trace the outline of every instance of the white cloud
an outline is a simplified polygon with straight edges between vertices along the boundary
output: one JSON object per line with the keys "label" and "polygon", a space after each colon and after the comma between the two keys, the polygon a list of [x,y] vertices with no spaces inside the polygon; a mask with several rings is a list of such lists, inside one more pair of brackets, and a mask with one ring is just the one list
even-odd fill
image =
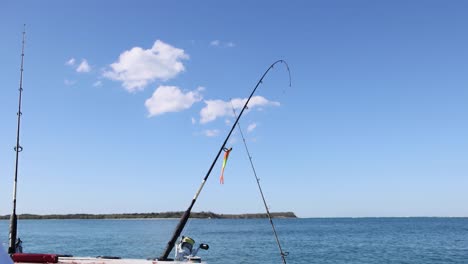
{"label": "white cloud", "polygon": [[218,117],[227,116],[231,116],[232,114],[232,109],[231,111],[229,107],[230,107],[229,102],[227,102],[220,100],[205,100],[206,105],[200,112],[201,119],[200,120],[201,123],[206,123],[214,120]]}
{"label": "white cloud", "polygon": [[[238,114],[239,114],[247,99],[236,98],[230,101],[214,100],[205,100],[206,105],[200,112],[200,123],[204,124],[212,121],[219,117],[229,116],[230,117],[234,116],[232,108],[236,109]],[[250,101],[248,107],[250,110],[256,107],[267,106],[278,106],[281,104],[278,102],[270,101],[265,98],[261,96],[253,96]]]}
{"label": "white cloud", "polygon": [[94,83],[93,82],[93,87],[101,87],[102,86],[102,82],[99,80],[97,81]]}
{"label": "white cloud", "polygon": [[206,130],[204,131],[204,135],[208,137],[214,137],[218,135],[219,134],[219,130],[215,129],[211,130]]}
{"label": "white cloud", "polygon": [[90,72],[91,68],[86,59],[83,59],[79,66],[77,67],[76,71],[80,73],[85,73]]}
{"label": "white cloud", "polygon": [[192,117],[191,119],[191,123],[194,124],[196,124],[196,119]]}
{"label": "white cloud", "polygon": [[139,47],[135,47],[120,54],[118,61],[111,64],[109,70],[104,72],[103,76],[112,80],[121,81],[124,88],[130,92],[134,92],[141,90],[151,82],[158,80],[166,81],[174,77],[185,70],[182,60],[186,60],[190,57],[181,49],[176,48],[157,39],[151,49],[143,49]]}
{"label": "white cloud", "polygon": [[65,64],[65,65],[74,66],[75,64],[75,59],[74,58],[70,58]]}
{"label": "white cloud", "polygon": [[74,80],[70,80],[66,79],[65,78],[64,83],[66,86],[71,86],[75,84],[77,82]]}
{"label": "white cloud", "polygon": [[186,109],[190,108],[194,103],[202,100],[203,98],[200,93],[205,88],[201,87],[197,88],[196,90],[185,93],[181,91],[179,87],[173,86],[159,86],[154,92],[151,98],[150,98],[145,101],[145,105],[148,111],[150,116],[160,115],[169,112],[179,112]]}
{"label": "white cloud", "polygon": [[223,42],[219,40],[214,40],[210,42],[210,46],[219,47],[226,47],[231,48],[235,47],[235,43],[231,42],[232,41],[228,42]]}
{"label": "white cloud", "polygon": [[231,136],[229,139],[229,143],[230,145],[234,145],[239,141],[237,137]]}
{"label": "white cloud", "polygon": [[257,124],[255,123],[250,124],[247,128],[247,131],[250,132],[252,132],[257,126]]}

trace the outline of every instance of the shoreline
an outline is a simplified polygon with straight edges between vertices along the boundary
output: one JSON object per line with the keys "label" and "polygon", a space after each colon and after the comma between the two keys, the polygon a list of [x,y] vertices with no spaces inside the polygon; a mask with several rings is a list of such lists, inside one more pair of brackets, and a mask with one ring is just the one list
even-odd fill
{"label": "shoreline", "polygon": [[[19,220],[73,220],[81,219],[98,220],[140,220],[167,219],[169,220],[174,219],[178,219],[182,216],[183,212],[164,212],[162,213],[130,213],[108,214],[49,214],[45,215],[33,214],[23,214],[17,215]],[[191,219],[258,219],[269,218],[265,213],[245,214],[219,214],[211,212],[191,212]],[[280,219],[293,218],[299,218],[292,212],[275,212],[271,214],[272,218]],[[6,220],[10,219],[10,215],[0,215],[0,220]]]}

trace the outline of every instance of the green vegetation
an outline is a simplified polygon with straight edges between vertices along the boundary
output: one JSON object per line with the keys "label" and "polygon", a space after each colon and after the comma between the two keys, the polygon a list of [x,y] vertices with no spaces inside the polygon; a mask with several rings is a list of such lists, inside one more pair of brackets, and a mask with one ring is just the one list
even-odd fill
{"label": "green vegetation", "polygon": [[[164,212],[162,213],[135,213],[113,214],[68,214],[62,215],[56,214],[46,215],[24,214],[18,215],[18,219],[22,220],[43,219],[159,219],[180,218],[184,212]],[[259,213],[255,214],[218,214],[211,212],[191,212],[191,218],[208,219],[250,219],[267,218],[266,214]],[[272,217],[277,218],[297,218],[293,212],[278,212],[274,213],[271,213]],[[0,216],[0,219],[9,219],[11,215]]]}

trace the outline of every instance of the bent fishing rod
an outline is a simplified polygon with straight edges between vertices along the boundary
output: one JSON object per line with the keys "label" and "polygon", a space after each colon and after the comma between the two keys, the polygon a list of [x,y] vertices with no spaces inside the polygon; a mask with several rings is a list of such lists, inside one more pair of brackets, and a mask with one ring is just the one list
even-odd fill
{"label": "bent fishing rod", "polygon": [[[276,229],[273,222],[272,217],[260,184],[260,180],[257,175],[252,159],[252,157],[248,148],[241,126],[240,121],[237,125],[239,131],[242,138],[245,149],[248,156],[253,173],[254,176],[257,183],[258,188],[262,198],[266,212],[267,215],[269,219],[275,239],[279,249],[283,264],[286,264],[286,257],[289,253],[283,251],[282,247],[277,234]],[[233,105],[231,100],[231,104],[234,116],[237,116],[236,112]]]}
{"label": "bent fishing rod", "polygon": [[201,184],[191,202],[188,208],[181,217],[172,237],[167,244],[166,248],[163,253],[158,259],[161,260],[167,260],[168,257],[174,246],[177,239],[181,234],[190,216],[191,211],[210,174],[216,163],[220,155],[224,149],[234,129],[242,115],[247,108],[248,104],[259,86],[263,81],[263,80],[268,73],[276,64],[280,63],[285,65],[287,69],[289,76],[289,86],[291,86],[291,79],[290,70],[288,64],[283,60],[279,60],[270,65],[270,66],[264,73],[260,79],[255,86],[253,90],[244,105],[239,115],[230,130],[228,134],[216,155],[204,178],[203,179]]}
{"label": "bent fishing rod", "polygon": [[24,58],[25,36],[25,24],[24,26],[22,41],[22,46],[21,63],[20,74],[19,93],[19,97],[17,117],[17,130],[16,145],[14,149],[16,153],[15,169],[13,189],[13,209],[12,213],[10,217],[9,243],[8,252],[10,254],[16,253],[17,228],[16,202],[17,186],[17,182],[19,159],[19,153],[24,149],[20,145],[20,128],[22,112],[21,113],[22,95],[23,87],[22,89],[23,79],[23,68]]}

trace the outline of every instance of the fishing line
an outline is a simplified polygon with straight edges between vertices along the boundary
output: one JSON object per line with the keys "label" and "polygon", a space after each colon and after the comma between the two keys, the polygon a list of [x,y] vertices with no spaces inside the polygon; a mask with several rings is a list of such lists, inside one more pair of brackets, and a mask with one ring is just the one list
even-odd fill
{"label": "fishing line", "polygon": [[[253,173],[254,176],[258,186],[259,191],[261,195],[267,215],[273,231],[280,253],[283,263],[286,264],[286,257],[289,253],[288,252],[284,252],[281,246],[271,215],[265,198],[260,184],[260,180],[257,175],[252,159],[252,157],[249,150],[243,133],[241,127],[240,122],[238,122],[237,125],[239,131],[243,141],[245,149],[249,159]],[[233,112],[235,117],[237,117],[237,115],[231,100],[231,104]]]}
{"label": "fishing line", "polygon": [[190,215],[191,211],[208,179],[220,155],[224,149],[234,129],[242,115],[247,108],[247,106],[255,93],[257,89],[262,83],[264,78],[275,65],[280,63],[285,65],[288,71],[289,77],[289,86],[291,86],[291,77],[289,68],[287,63],[283,60],[278,60],[271,64],[268,68],[263,74],[251,92],[229,132],[222,144],[203,179],[192,200],[187,209],[182,216],[179,221],[170,240],[169,240],[165,249],[161,256],[157,260],[167,260],[168,257],[174,246],[177,239],[180,235],[184,228]]}

